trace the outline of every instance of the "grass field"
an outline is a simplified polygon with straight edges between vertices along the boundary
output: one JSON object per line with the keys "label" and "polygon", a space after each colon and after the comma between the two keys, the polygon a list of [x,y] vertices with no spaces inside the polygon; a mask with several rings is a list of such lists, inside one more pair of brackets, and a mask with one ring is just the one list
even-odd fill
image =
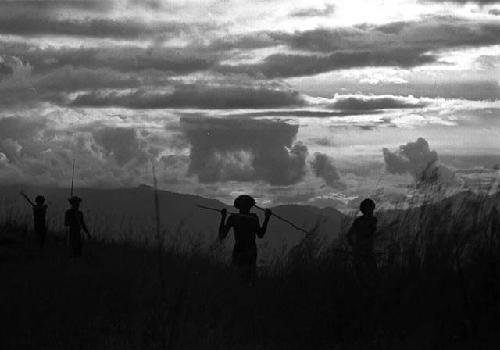
{"label": "grass field", "polygon": [[[190,253],[168,246],[162,251],[125,242],[86,242],[83,258],[71,258],[62,233],[52,233],[44,250],[37,247],[30,231],[16,224],[5,223],[0,230],[0,349],[482,349],[497,349],[499,344],[500,314],[500,275],[499,270],[498,217],[489,214],[487,222],[478,209],[490,213],[491,207],[467,205],[467,216],[459,209],[446,207],[437,212],[432,206],[405,215],[418,218],[420,225],[413,235],[393,234],[407,228],[387,224],[382,233],[386,237],[380,251],[378,284],[373,290],[362,289],[352,270],[350,257],[341,238],[331,247],[321,247],[322,254],[314,254],[319,248],[313,233],[287,259],[259,269],[260,278],[254,289],[239,285],[230,267],[215,247],[206,251],[193,243]],[[470,211],[475,206],[481,220]]]}

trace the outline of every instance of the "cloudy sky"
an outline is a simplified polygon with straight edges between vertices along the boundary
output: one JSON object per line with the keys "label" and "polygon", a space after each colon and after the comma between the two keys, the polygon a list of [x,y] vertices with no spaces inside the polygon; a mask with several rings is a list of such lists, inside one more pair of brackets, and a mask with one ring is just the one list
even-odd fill
{"label": "cloudy sky", "polygon": [[388,201],[406,193],[409,185],[428,184],[462,188],[494,175],[500,163],[500,1],[380,0],[319,1],[249,0],[35,0],[29,1],[1,0],[0,5],[0,182],[68,186],[73,158],[77,163],[77,185],[88,187],[117,187],[151,183],[151,162],[157,167],[160,188],[228,200],[244,191],[255,195],[263,203],[308,203],[321,206],[355,202],[357,197],[382,193]]}

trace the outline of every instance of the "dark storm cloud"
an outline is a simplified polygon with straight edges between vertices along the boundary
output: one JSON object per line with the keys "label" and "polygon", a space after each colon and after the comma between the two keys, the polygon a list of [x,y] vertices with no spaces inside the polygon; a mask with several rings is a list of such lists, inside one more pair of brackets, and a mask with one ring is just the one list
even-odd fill
{"label": "dark storm cloud", "polygon": [[310,141],[317,145],[321,146],[330,147],[334,146],[334,144],[332,140],[328,138],[324,137],[322,138],[311,138]]}
{"label": "dark storm cloud", "polygon": [[243,72],[257,77],[262,76],[269,78],[282,78],[291,77],[308,76],[327,72],[337,70],[369,66],[387,66],[412,67],[435,62],[438,60],[438,56],[429,54],[422,53],[421,50],[412,48],[406,49],[396,48],[391,50],[383,51],[338,52],[330,55],[311,55],[279,54],[271,55],[265,58],[262,63],[251,65],[227,66],[220,66],[219,70],[223,72]]}
{"label": "dark storm cloud", "polygon": [[327,5],[323,8],[310,8],[302,9],[294,11],[290,14],[290,16],[295,17],[320,17],[327,16],[333,14],[335,10],[335,6],[332,4],[328,4],[330,5]]}
{"label": "dark storm cloud", "polygon": [[132,88],[139,87],[141,83],[141,79],[135,75],[123,74],[106,68],[96,69],[91,69],[83,67],[76,68],[71,66],[66,66],[51,71],[36,77],[34,82],[34,86],[37,90],[44,91],[69,92],[73,91],[93,89],[112,88]]}
{"label": "dark storm cloud", "polygon": [[[193,72],[213,70],[224,73],[246,73],[255,77],[275,78],[312,75],[335,70],[371,66],[385,66],[412,67],[436,62],[440,59],[439,51],[452,48],[471,47],[500,44],[500,24],[495,22],[476,22],[453,17],[430,17],[420,21],[396,22],[383,25],[361,25],[354,27],[320,29],[291,33],[265,31],[216,39],[202,45],[196,42],[185,47],[173,48],[154,47],[150,48],[131,47],[63,48],[47,47],[42,49],[35,46],[19,43],[0,43],[3,54],[17,56],[33,67],[34,72],[44,72],[67,65],[76,67],[99,68],[105,67],[122,72],[138,72],[154,70],[176,74],[188,74]],[[281,45],[287,46],[293,51],[286,54],[272,54],[253,64],[236,64],[228,65],[220,63],[234,56],[256,48],[277,47]],[[92,26],[99,34],[113,31],[97,26]],[[127,23],[137,35],[140,31],[134,22]],[[176,24],[171,24],[174,35],[183,30]],[[122,36],[133,35],[123,28],[116,31]],[[152,32],[159,29],[148,25],[147,30]],[[42,25],[43,21],[31,21],[35,26]],[[295,50],[301,51],[301,55],[292,52]],[[85,34],[85,29],[77,31]],[[44,32],[38,28],[36,32]]]}
{"label": "dark storm cloud", "polygon": [[368,110],[391,109],[405,109],[422,108],[428,105],[427,103],[403,97],[391,96],[336,96],[334,102],[328,107],[332,108],[346,110]]}
{"label": "dark storm cloud", "polygon": [[[233,48],[237,48],[247,41],[254,42],[256,37],[261,38],[259,42],[262,47],[282,45],[286,45],[293,49],[310,52],[323,53],[343,52],[348,53],[353,53],[361,51],[373,51],[380,52],[391,50],[414,50],[423,54],[428,51],[438,50],[457,47],[474,47],[498,44],[500,40],[497,36],[500,32],[500,23],[493,21],[474,21],[459,17],[445,16],[429,16],[417,21],[398,21],[380,25],[364,24],[350,27],[322,28],[291,33],[277,32],[254,33],[247,35],[240,36],[238,40],[227,41],[234,44]],[[401,54],[396,52],[396,56]]]}
{"label": "dark storm cloud", "polygon": [[296,33],[288,38],[291,47],[316,52],[329,52],[339,50],[363,50],[370,49],[377,50],[393,48],[396,50],[412,48],[422,53],[432,50],[437,50],[455,47],[494,45],[499,43],[500,23],[488,21],[475,21],[454,17],[429,17],[419,21],[402,21],[379,25],[370,25],[366,24],[355,27],[328,30],[324,28]]}
{"label": "dark storm cloud", "polygon": [[268,31],[263,31],[254,33],[234,35],[228,34],[221,38],[217,38],[210,42],[206,47],[206,49],[214,51],[225,50],[247,50],[271,47],[281,45],[286,43],[283,39],[283,35],[279,33]]}
{"label": "dark storm cloud", "polygon": [[298,130],[298,126],[276,121],[267,121],[247,119],[224,119],[181,117],[181,128],[191,145],[189,172],[197,175],[200,182],[209,183],[234,180],[239,181],[264,181],[274,185],[287,185],[295,183],[301,180],[305,174],[307,147],[300,143],[293,144]]}
{"label": "dark storm cloud", "polygon": [[340,183],[340,176],[332,158],[327,155],[322,153],[316,152],[311,162],[311,167],[315,175],[325,180],[325,183],[331,187],[339,187]]}
{"label": "dark storm cloud", "polygon": [[92,69],[84,67],[79,67],[65,66],[40,74],[34,73],[32,67],[28,64],[23,63],[18,57],[12,56],[4,56],[3,61],[7,68],[6,71],[11,74],[3,76],[3,83],[0,79],[0,105],[29,105],[44,101],[49,101],[62,104],[67,102],[66,94],[75,91],[117,88],[125,89],[130,88],[137,88],[143,84],[147,83],[155,85],[157,82],[144,76],[133,73],[122,73],[106,68],[100,68]]}
{"label": "dark storm cloud", "polygon": [[113,8],[115,4],[112,0],[108,1],[96,0],[9,0],[0,2],[0,13],[26,13],[28,12],[42,14],[53,14],[63,10],[67,10],[87,12],[98,12],[100,13],[105,12]]}
{"label": "dark storm cloud", "polygon": [[409,142],[405,145],[401,145],[397,151],[393,152],[386,148],[383,149],[384,161],[386,166],[386,170],[390,173],[399,174],[407,173],[412,175],[418,183],[444,183],[453,181],[454,175],[452,171],[445,167],[438,164],[438,155],[436,151],[431,151],[428,142],[423,138],[419,138],[414,142]]}
{"label": "dark storm cloud", "polygon": [[276,110],[272,111],[252,112],[233,114],[231,116],[238,117],[280,117],[306,117],[321,118],[338,117],[359,115],[370,114],[377,114],[381,111],[365,110],[356,110],[334,111],[309,110],[299,109],[296,110]]}
{"label": "dark storm cloud", "polygon": [[174,23],[161,23],[153,24],[150,22],[138,22],[131,20],[87,19],[63,19],[50,17],[42,18],[30,15],[8,16],[0,14],[0,34],[5,34],[26,36],[59,35],[79,37],[109,38],[120,39],[129,39],[127,40],[154,38],[160,37],[164,38],[176,37],[184,33],[188,32],[196,26],[194,24]]}
{"label": "dark storm cloud", "polygon": [[37,133],[42,130],[43,130],[47,123],[47,120],[43,118],[33,119],[18,117],[12,116],[14,117],[7,117],[0,119],[0,139],[5,139],[10,138],[16,140],[24,139],[32,137]]}
{"label": "dark storm cloud", "polygon": [[101,38],[109,38],[121,40],[147,39],[162,40],[170,38],[177,38],[183,35],[201,31],[205,32],[215,27],[206,23],[189,23],[182,21],[175,21],[163,22],[155,20],[141,21],[134,18],[123,18],[117,17],[103,18],[102,15],[107,13],[117,5],[128,7],[124,2],[108,1],[36,1],[0,1],[0,34],[5,34],[35,37],[46,35],[51,36],[58,35],[76,37]]}
{"label": "dark storm cloud", "polygon": [[130,46],[83,48],[74,48],[64,47],[58,48],[50,46],[43,48],[20,42],[0,42],[0,51],[3,55],[19,57],[22,61],[30,65],[35,73],[43,73],[66,66],[93,68],[97,69],[108,68],[122,72],[143,72],[147,75],[148,71],[155,70],[177,74],[185,74],[208,69],[218,61],[219,57],[215,54],[190,48],[182,49],[162,48],[158,47],[150,48],[142,48]]}
{"label": "dark storm cloud", "polygon": [[13,73],[13,69],[11,66],[4,62],[0,60],[0,80],[5,76],[9,75]]}
{"label": "dark storm cloud", "polygon": [[107,154],[113,156],[119,165],[123,165],[129,162],[131,160],[143,156],[143,155],[137,135],[136,130],[132,128],[114,127],[103,127],[105,128],[100,128],[94,131],[93,135],[95,140],[98,145],[102,146]]}
{"label": "dark storm cloud", "polygon": [[456,17],[430,17],[421,21],[395,22],[377,26],[366,26],[366,29],[373,33],[375,41],[372,43],[376,46],[379,40],[383,40],[383,44],[402,46],[409,45],[427,50],[436,50],[459,47],[476,47],[488,45],[494,45],[499,43],[500,23],[493,21],[473,21]]}
{"label": "dark storm cloud", "polygon": [[[397,22],[381,25],[371,25],[365,24],[352,27],[325,29],[317,29],[292,33],[266,33],[272,40],[260,42],[263,46],[266,42],[269,46],[286,45],[293,50],[300,50],[303,54],[274,54],[266,57],[259,63],[227,66],[222,65],[218,69],[222,71],[243,72],[256,76],[260,75],[269,78],[303,76],[312,75],[335,70],[369,66],[388,66],[411,67],[437,62],[440,58],[439,51],[454,48],[476,47],[500,44],[500,23],[488,21],[479,22],[453,17],[429,17],[419,21]],[[242,37],[237,43],[246,42]],[[249,38],[255,38],[254,34]]]}
{"label": "dark storm cloud", "polygon": [[270,108],[301,105],[305,103],[302,96],[297,92],[292,90],[271,88],[264,86],[247,87],[241,86],[212,86],[201,84],[184,84],[175,86],[174,91],[170,93],[158,93],[142,90],[126,94],[118,92],[104,93],[99,92],[80,95],[72,102],[73,106],[99,107],[118,106],[137,109],[156,108],[196,108],[219,109],[242,108]]}

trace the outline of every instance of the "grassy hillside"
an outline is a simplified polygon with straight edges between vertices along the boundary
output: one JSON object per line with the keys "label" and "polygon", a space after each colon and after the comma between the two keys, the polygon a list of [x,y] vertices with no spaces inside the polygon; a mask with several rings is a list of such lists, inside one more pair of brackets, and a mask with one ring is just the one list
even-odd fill
{"label": "grassy hillside", "polygon": [[[134,188],[106,189],[78,189],[78,195],[83,198],[82,209],[86,217],[87,223],[94,236],[107,241],[134,241],[144,245],[154,240],[154,224],[153,190],[145,185]],[[236,210],[219,201],[196,196],[164,191],[159,191],[161,225],[166,241],[176,241],[180,250],[185,243],[188,249],[193,241],[205,247],[210,246],[215,239],[220,217],[217,213],[200,209],[197,204],[218,208],[226,208],[231,211]],[[47,215],[49,229],[55,231],[63,230],[63,217],[68,205],[67,198],[70,190],[62,188],[23,186],[0,186],[0,217],[20,225],[32,226],[31,209],[19,194],[22,189],[32,196],[42,192],[47,199],[49,207]],[[343,214],[332,208],[321,209],[311,206],[284,205],[273,208],[276,213],[290,219],[296,224],[309,229],[320,223],[319,232],[325,241],[330,241],[339,235]],[[268,261],[277,255],[282,255],[302,240],[304,233],[292,229],[285,223],[272,219],[266,239],[259,242],[263,258]],[[256,209],[256,213],[263,219],[262,212]],[[231,246],[232,234],[227,247]]]}
{"label": "grassy hillside", "polygon": [[[172,244],[163,251],[125,242],[119,243],[90,242],[86,245],[84,258],[70,258],[62,233],[53,233],[46,248],[39,251],[28,231],[7,222],[2,226],[0,240],[0,349],[325,349],[497,349],[500,320],[499,228],[493,216],[486,222],[473,220],[466,226],[457,212],[447,220],[457,225],[434,227],[447,212],[438,212],[434,218],[425,210],[412,214],[427,225],[421,225],[419,239],[406,239],[412,235],[401,234],[381,241],[378,258],[380,272],[376,288],[372,291],[361,288],[353,273],[351,259],[341,238],[325,247],[319,235],[310,234],[291,253],[288,260],[277,261],[260,269],[260,278],[255,289],[239,286],[218,245],[205,250],[193,243],[190,250],[181,252]],[[384,230],[394,229],[389,222]]]}

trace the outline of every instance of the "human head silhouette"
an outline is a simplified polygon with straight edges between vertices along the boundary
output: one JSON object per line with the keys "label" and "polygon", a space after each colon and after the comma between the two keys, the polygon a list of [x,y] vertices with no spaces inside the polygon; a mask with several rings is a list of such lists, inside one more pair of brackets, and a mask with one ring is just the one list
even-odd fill
{"label": "human head silhouette", "polygon": [[41,195],[37,195],[39,196],[36,196],[35,201],[38,205],[43,205],[45,202],[45,197]]}
{"label": "human head silhouette", "polygon": [[239,195],[234,201],[234,207],[241,211],[240,212],[244,213],[248,213],[250,210],[255,204],[255,199],[248,195]]}
{"label": "human head silhouette", "polygon": [[372,215],[374,211],[375,207],[375,205],[374,201],[369,198],[365,198],[360,204],[360,211],[365,215]]}
{"label": "human head silhouette", "polygon": [[77,209],[79,208],[80,203],[82,200],[82,199],[76,196],[74,196],[68,199],[68,200],[72,208]]}

